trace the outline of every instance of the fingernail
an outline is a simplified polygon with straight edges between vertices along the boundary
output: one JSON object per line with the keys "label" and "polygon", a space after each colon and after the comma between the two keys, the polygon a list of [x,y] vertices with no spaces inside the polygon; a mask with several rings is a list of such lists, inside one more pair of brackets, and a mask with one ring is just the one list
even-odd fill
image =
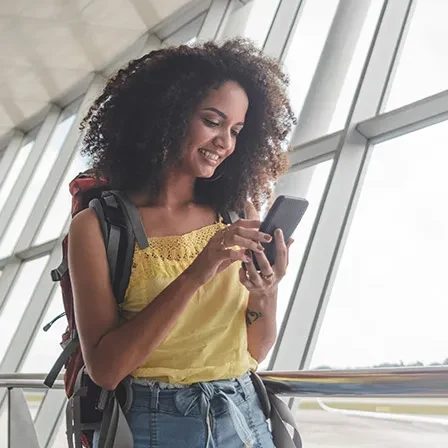
{"label": "fingernail", "polygon": [[258,250],[263,251],[265,250],[263,246],[260,244],[257,245]]}
{"label": "fingernail", "polygon": [[252,261],[250,257],[246,257],[245,260],[246,263],[250,263]]}
{"label": "fingernail", "polygon": [[279,228],[275,230],[276,237],[277,236],[279,236],[279,238],[282,234],[282,230]]}
{"label": "fingernail", "polygon": [[264,240],[268,242],[272,241],[272,237],[269,235],[265,235],[264,238]]}

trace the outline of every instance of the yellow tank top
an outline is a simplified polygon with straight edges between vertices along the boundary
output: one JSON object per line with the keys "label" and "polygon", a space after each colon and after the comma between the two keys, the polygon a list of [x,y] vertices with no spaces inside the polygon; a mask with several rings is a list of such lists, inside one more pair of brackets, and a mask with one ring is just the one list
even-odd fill
{"label": "yellow tank top", "polygon": [[[247,371],[256,369],[257,363],[250,355],[247,348],[247,333],[245,315],[249,293],[239,281],[238,272],[240,263],[234,263],[198,290],[193,297],[169,334],[158,348],[131,375],[135,377],[142,377],[170,383],[185,384],[238,377]],[[214,234],[226,225],[220,222],[202,228],[180,236],[158,237],[149,238],[149,247],[141,251],[136,245],[133,265],[129,284],[122,307],[124,317],[129,319],[130,313],[139,312],[154,299],[193,262]]]}

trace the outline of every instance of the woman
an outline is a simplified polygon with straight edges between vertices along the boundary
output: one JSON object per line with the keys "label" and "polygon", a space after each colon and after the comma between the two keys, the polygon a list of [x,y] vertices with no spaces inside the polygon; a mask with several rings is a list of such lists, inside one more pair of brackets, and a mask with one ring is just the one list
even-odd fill
{"label": "woman", "polygon": [[[168,447],[273,447],[272,437],[249,375],[266,356],[275,341],[277,285],[285,273],[290,242],[286,244],[280,231],[276,232],[277,263],[271,267],[263,252],[262,244],[272,237],[259,231],[260,223],[257,210],[270,196],[273,183],[286,169],[286,138],[295,120],[285,92],[287,80],[277,62],[266,57],[248,41],[237,39],[219,45],[208,43],[194,47],[184,46],[154,51],[131,63],[111,79],[84,119],[86,130],[84,153],[92,159],[94,166],[107,174],[114,189],[123,189],[137,207],[149,239],[149,248],[135,251],[133,267],[123,306],[117,311],[110,282],[106,255],[97,218],[92,210],[84,210],[73,219],[69,234],[69,260],[79,335],[88,373],[97,384],[112,391],[127,375],[132,377],[134,400],[127,417],[137,448],[153,446]],[[248,217],[228,226],[222,222],[223,211],[245,209]],[[257,258],[260,273],[251,264],[252,254]]]}

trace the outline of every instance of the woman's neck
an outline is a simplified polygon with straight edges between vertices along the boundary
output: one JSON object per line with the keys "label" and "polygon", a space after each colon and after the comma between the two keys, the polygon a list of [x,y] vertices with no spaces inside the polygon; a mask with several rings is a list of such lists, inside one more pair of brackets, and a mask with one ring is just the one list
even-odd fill
{"label": "woman's neck", "polygon": [[150,206],[164,208],[173,210],[187,207],[196,202],[194,193],[195,187],[195,179],[190,176],[185,175],[181,175],[177,173],[173,173],[167,175],[160,191],[156,198],[152,197],[149,193],[145,191],[135,192],[130,195],[134,203],[138,206]]}

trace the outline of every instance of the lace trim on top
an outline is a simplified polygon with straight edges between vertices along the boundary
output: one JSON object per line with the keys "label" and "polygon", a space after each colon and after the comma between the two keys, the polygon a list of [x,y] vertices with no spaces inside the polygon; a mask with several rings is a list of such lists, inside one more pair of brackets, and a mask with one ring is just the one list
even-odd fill
{"label": "lace trim on top", "polygon": [[216,232],[227,226],[221,221],[193,231],[183,235],[175,236],[153,237],[148,238],[149,247],[141,249],[136,245],[129,288],[136,284],[141,284],[144,279],[162,277],[176,277],[182,273],[194,260],[201,252]]}

